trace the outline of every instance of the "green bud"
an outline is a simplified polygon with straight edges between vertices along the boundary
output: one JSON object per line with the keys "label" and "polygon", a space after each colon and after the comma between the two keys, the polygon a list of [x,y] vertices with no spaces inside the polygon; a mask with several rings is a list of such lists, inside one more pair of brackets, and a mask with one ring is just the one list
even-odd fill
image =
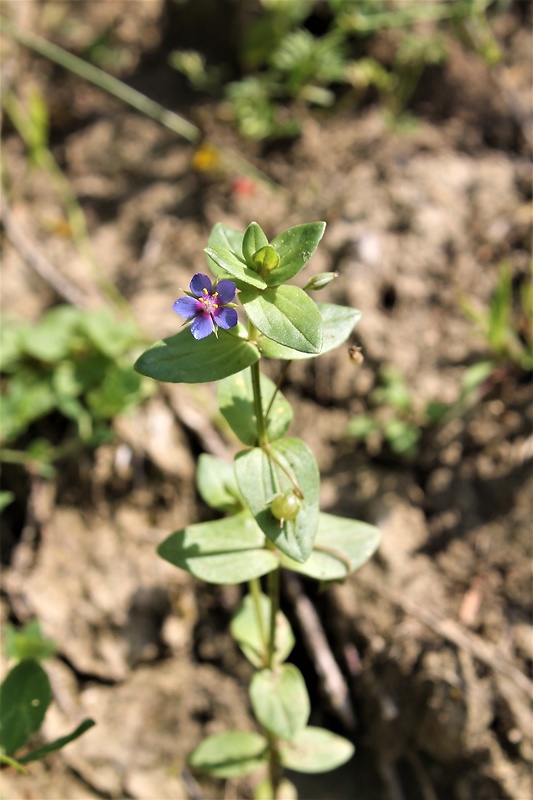
{"label": "green bud", "polygon": [[264,276],[264,275],[277,267],[280,260],[279,256],[275,250],[271,245],[266,245],[257,251],[256,251],[252,257],[252,261],[253,265],[259,274]]}
{"label": "green bud", "polygon": [[301,502],[292,489],[282,494],[276,496],[273,500],[270,507],[271,512],[276,519],[289,521],[296,519],[301,507]]}
{"label": "green bud", "polygon": [[325,273],[320,273],[312,277],[304,288],[308,291],[318,291],[326,286],[336,278],[338,277],[338,272],[323,272]]}

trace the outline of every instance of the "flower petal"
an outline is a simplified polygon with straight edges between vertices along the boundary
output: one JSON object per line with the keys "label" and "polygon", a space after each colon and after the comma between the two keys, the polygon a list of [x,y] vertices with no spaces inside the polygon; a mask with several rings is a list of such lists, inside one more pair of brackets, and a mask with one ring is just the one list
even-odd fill
{"label": "flower petal", "polygon": [[193,321],[191,325],[191,332],[195,339],[202,339],[210,335],[214,329],[214,325],[212,317],[208,314],[198,314]]}
{"label": "flower petal", "polygon": [[213,315],[215,321],[218,326],[224,329],[228,329],[237,325],[238,319],[237,311],[232,308],[220,308],[215,311]]}
{"label": "flower petal", "polygon": [[196,273],[193,277],[190,282],[190,290],[196,297],[200,297],[204,295],[204,289],[206,289],[208,294],[212,294],[212,283],[209,277],[201,273]]}
{"label": "flower petal", "polygon": [[175,301],[173,308],[179,315],[187,319],[196,316],[199,312],[198,306],[199,304],[197,299],[186,296]]}
{"label": "flower petal", "polygon": [[216,285],[215,290],[218,294],[218,299],[220,304],[223,305],[230,302],[234,299],[236,291],[236,287],[235,283],[230,280],[223,279],[219,281]]}

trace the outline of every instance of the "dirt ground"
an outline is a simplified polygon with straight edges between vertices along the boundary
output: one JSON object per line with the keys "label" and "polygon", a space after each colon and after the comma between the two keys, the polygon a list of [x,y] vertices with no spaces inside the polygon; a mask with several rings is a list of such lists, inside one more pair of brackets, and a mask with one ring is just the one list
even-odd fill
{"label": "dirt ground", "polygon": [[[504,258],[509,262],[516,290],[528,280],[532,210],[531,6],[519,4],[498,22],[497,34],[505,52],[504,64],[493,70],[458,47],[448,64],[420,83],[413,105],[419,124],[409,134],[388,127],[375,104],[329,117],[305,117],[300,138],[274,145],[242,143],[207,101],[191,105],[178,75],[167,67],[164,4],[159,0],[48,4],[3,0],[20,23],[74,49],[109,24],[129,55],[124,79],[199,124],[222,154],[218,170],[201,174],[193,168],[195,147],[87,83],[3,38],[5,80],[21,94],[38,85],[50,109],[53,151],[82,203],[99,272],[120,289],[150,339],[175,333],[180,324],[171,308],[180,287],[205,266],[202,251],[212,226],[220,220],[241,230],[256,219],[270,237],[292,225],[324,218],[327,231],[309,271],[339,270],[339,277],[318,299],[354,306],[364,314],[350,343],[363,347],[364,363],[355,367],[344,347],[315,361],[291,364],[284,391],[296,408],[291,433],[304,439],[316,455],[322,475],[322,510],[378,524],[384,537],[378,556],[345,583],[320,592],[312,582],[300,585],[314,603],[349,690],[355,721],[348,728],[317,669],[317,652],[298,644],[293,657],[311,684],[312,720],[352,738],[358,750],[354,761],[329,777],[294,777],[305,800],[531,800],[533,749],[532,505],[533,411],[530,375],[510,363],[494,369],[475,402],[460,415],[424,432],[419,454],[408,460],[371,441],[367,446],[346,435],[349,420],[366,409],[383,365],[393,365],[404,375],[420,415],[429,400],[457,401],[467,368],[487,357],[487,344],[464,312],[464,300],[486,310]],[[45,721],[44,739],[61,736],[85,715],[97,720],[96,728],[22,777],[4,770],[1,789],[4,800],[84,800],[88,798],[250,798],[254,787],[249,779],[224,783],[188,773],[185,757],[203,736],[234,727],[254,729],[247,696],[249,669],[227,632],[242,588],[206,586],[158,559],[154,548],[171,531],[209,516],[194,487],[195,460],[202,451],[231,459],[239,445],[219,423],[213,386],[168,385],[133,416],[116,421],[117,441],[60,468],[58,480],[48,481],[6,469],[6,481],[17,488],[17,500],[1,523],[10,556],[3,572],[2,619],[22,623],[35,615],[60,648],[47,664],[56,700]],[[103,303],[94,273],[58,223],[65,218],[56,191],[43,173],[29,169],[23,142],[7,123],[4,130],[5,207],[13,224],[92,305]],[[31,269],[26,253],[3,233],[3,310],[32,321],[62,298]],[[232,164],[231,153],[241,154],[280,186],[276,190],[260,179],[247,184]],[[298,600],[286,591],[283,606],[298,631]],[[69,6],[70,34],[53,16]]]}

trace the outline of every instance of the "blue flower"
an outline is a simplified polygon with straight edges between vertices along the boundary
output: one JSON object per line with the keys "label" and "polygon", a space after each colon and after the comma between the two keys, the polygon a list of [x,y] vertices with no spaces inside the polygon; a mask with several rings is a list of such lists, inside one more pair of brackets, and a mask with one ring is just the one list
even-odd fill
{"label": "blue flower", "polygon": [[208,336],[219,328],[228,329],[237,325],[238,319],[236,310],[226,306],[235,298],[236,286],[231,280],[220,280],[213,289],[212,283],[208,276],[196,272],[190,283],[191,296],[180,298],[174,303],[173,308],[178,314],[186,319],[192,319],[191,331],[195,339],[199,340]]}

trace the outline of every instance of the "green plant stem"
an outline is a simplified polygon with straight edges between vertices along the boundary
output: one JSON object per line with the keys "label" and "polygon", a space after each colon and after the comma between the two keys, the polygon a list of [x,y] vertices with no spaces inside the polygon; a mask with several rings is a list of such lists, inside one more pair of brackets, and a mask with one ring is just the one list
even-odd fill
{"label": "green plant stem", "polygon": [[252,385],[254,400],[254,409],[256,417],[258,443],[260,447],[268,443],[264,414],[263,413],[261,392],[260,385],[260,375],[259,362],[257,362],[250,367],[251,371]]}
{"label": "green plant stem", "polygon": [[272,670],[274,666],[275,644],[276,622],[277,614],[279,610],[280,598],[280,569],[278,568],[269,573],[267,577],[267,591],[270,601],[271,608],[270,613],[269,633],[268,642],[268,668]]}
{"label": "green plant stem", "polygon": [[269,747],[268,769],[271,792],[273,800],[277,800],[278,792],[281,776],[281,766],[277,738],[272,734],[265,732]]}
{"label": "green plant stem", "polygon": [[280,390],[282,382],[285,378],[291,363],[291,361],[286,361],[284,365],[279,374],[274,393],[273,393],[266,411],[264,415],[265,421],[267,420],[275,399],[277,394]]}
{"label": "green plant stem", "polygon": [[[272,670],[274,666],[274,662],[276,638],[276,621],[280,603],[280,570],[278,567],[267,575],[267,592],[270,602],[270,615],[268,635],[265,636],[259,602],[259,584],[258,580],[250,582],[250,589],[253,597],[260,626],[261,636],[266,643],[267,660],[266,667]],[[268,445],[268,440],[261,394],[259,361],[251,366],[251,373],[257,431],[258,444],[266,449]],[[277,797],[281,774],[281,768],[277,738],[268,731],[264,731],[268,742],[268,771],[273,800]],[[257,333],[250,323],[249,332],[249,339]],[[275,549],[273,544],[268,539],[265,546],[270,549]]]}
{"label": "green plant stem", "polygon": [[4,764],[13,768],[18,772],[22,774],[27,774],[28,770],[21,764],[17,760],[10,757],[2,753],[0,756],[0,763]]}
{"label": "green plant stem", "polygon": [[253,601],[258,626],[263,647],[265,652],[268,652],[268,642],[264,624],[260,599],[261,595],[261,586],[258,578],[255,578],[248,581],[249,591]]}

